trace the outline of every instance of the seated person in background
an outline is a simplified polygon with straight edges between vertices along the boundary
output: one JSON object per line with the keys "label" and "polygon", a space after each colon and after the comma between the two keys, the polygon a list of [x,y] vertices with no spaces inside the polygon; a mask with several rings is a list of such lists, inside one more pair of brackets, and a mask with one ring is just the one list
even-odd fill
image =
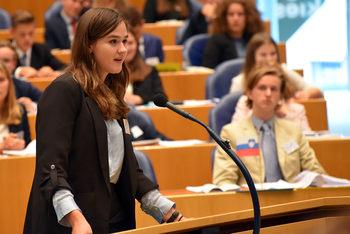
{"label": "seated person in background", "polygon": [[9,72],[6,67],[2,61],[0,61],[0,127],[0,153],[4,150],[21,150],[25,148],[31,141],[30,137],[30,133],[27,116],[27,113],[23,106],[16,101],[14,86]]}
{"label": "seated person in background", "polygon": [[[280,57],[277,45],[269,35],[265,33],[258,33],[253,36],[248,45],[245,63],[241,73],[232,79],[232,83],[230,88],[230,92],[236,92],[234,91],[244,90],[247,76],[255,64],[264,62],[267,63],[280,63]],[[281,68],[287,79],[294,89],[295,93],[292,97],[296,99],[307,100],[305,99],[323,97],[322,91],[316,87],[306,82],[299,74],[294,71],[288,70],[285,64],[281,64]],[[302,105],[296,103],[292,103],[286,99],[281,102],[281,106],[276,112],[277,116],[285,118],[299,123],[303,132],[311,130],[307,121],[305,109]],[[235,113],[232,120],[237,121],[249,117],[252,112],[245,104],[247,97],[243,94],[237,104]]]}
{"label": "seated person in background", "polygon": [[95,7],[101,7],[114,9],[119,11],[121,10],[129,4],[127,0],[92,0],[92,6]]}
{"label": "seated person in background", "polygon": [[70,49],[72,40],[74,36],[76,25],[81,15],[88,9],[84,8],[83,3],[84,5],[85,0],[61,0],[62,4],[62,10],[58,13],[50,17],[45,23],[45,41],[47,46],[51,49]]}
{"label": "seated person in background", "polygon": [[0,29],[8,29],[11,25],[11,17],[9,13],[4,9],[0,7]]}
{"label": "seated person in background", "polygon": [[184,20],[188,17],[189,17],[191,12],[191,8],[189,0],[147,0],[144,7],[144,11],[143,16],[146,21],[146,23],[154,23],[158,21],[165,20],[169,20],[173,19],[180,20]]}
{"label": "seated person in background", "polygon": [[[268,66],[262,66],[252,70],[247,79],[246,93],[248,97],[247,104],[253,111],[252,116],[243,120],[225,125],[221,132],[221,137],[230,141],[231,146],[248,169],[253,179],[254,183],[275,182],[282,179],[288,182],[290,181],[303,170],[308,170],[323,174],[327,174],[318,161],[313,150],[309,145],[308,141],[302,133],[299,125],[291,121],[278,118],[275,117],[275,111],[280,101],[288,90],[288,81],[278,69]],[[214,167],[213,172],[213,183],[218,185],[229,184],[242,184],[246,183],[243,175],[232,159],[219,147],[215,153]]]}
{"label": "seated person in background", "polygon": [[[42,93],[42,91],[33,86],[31,83],[17,79],[13,78],[13,75],[11,75],[14,85],[17,99],[18,97],[18,102],[24,105],[27,112],[32,112],[37,110],[37,104]],[[9,73],[12,74],[15,69],[17,65],[18,56],[17,55],[16,50],[13,46],[10,41],[0,41],[0,59],[5,65]]]}
{"label": "seated person in background", "polygon": [[134,141],[147,140],[159,138],[162,140],[172,140],[157,131],[151,118],[146,112],[138,110],[133,107],[131,107],[129,112],[127,116],[130,128],[130,135],[131,141]]}
{"label": "seated person in background", "polygon": [[164,53],[162,47],[162,41],[159,37],[143,32],[143,27],[146,21],[142,17],[142,13],[137,7],[133,6],[127,6],[121,11],[123,15],[128,19],[134,33],[139,44],[138,48],[142,58],[147,64],[151,65],[155,65],[159,63],[164,61]]}
{"label": "seated person in background", "polygon": [[222,0],[205,0],[205,1],[201,10],[194,13],[190,16],[188,25],[180,41],[180,44],[183,44],[186,40],[192,36],[199,34],[207,33],[208,31],[208,24],[216,17],[215,12],[216,7],[218,2]]}
{"label": "seated person in background", "polygon": [[129,69],[130,73],[130,83],[128,87],[124,98],[126,102],[133,105],[137,105],[146,104],[151,101],[153,101],[154,96],[159,93],[165,94],[163,88],[161,80],[157,71],[155,68],[148,65],[143,61],[138,50],[138,45],[135,34],[131,31],[129,31],[129,36],[127,42],[127,48],[128,52],[125,59],[125,62]]}
{"label": "seated person in background", "polygon": [[67,65],[61,62],[51,54],[49,48],[44,44],[34,42],[35,25],[35,21],[34,17],[32,13],[26,10],[17,10],[12,16],[12,26],[10,29],[10,33],[12,34],[13,38],[12,44],[15,46],[19,58],[16,69],[14,74],[16,78],[23,77],[29,78],[34,77],[56,77],[60,72],[57,70],[63,70]]}
{"label": "seated person in background", "polygon": [[264,24],[260,18],[259,12],[255,6],[254,1],[238,0],[224,0],[219,2],[216,8],[216,17],[212,22],[209,31],[212,36],[207,43],[204,50],[202,66],[210,68],[214,68],[219,64],[227,60],[238,58],[245,58],[247,44],[252,36],[256,33],[264,31]]}

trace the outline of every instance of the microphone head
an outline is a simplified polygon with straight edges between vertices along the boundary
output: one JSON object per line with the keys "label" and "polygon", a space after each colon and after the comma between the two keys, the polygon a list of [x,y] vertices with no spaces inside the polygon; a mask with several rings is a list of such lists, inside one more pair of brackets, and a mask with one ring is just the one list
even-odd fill
{"label": "microphone head", "polygon": [[154,104],[157,106],[162,107],[166,107],[166,102],[167,104],[168,100],[163,94],[159,93],[157,94],[156,94],[153,100]]}

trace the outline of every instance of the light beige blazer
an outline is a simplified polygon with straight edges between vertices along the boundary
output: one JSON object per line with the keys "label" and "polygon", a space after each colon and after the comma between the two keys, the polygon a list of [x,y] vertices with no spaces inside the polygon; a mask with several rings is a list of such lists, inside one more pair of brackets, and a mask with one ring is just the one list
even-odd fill
{"label": "light beige blazer", "polygon": [[[308,170],[323,174],[327,174],[316,158],[314,151],[309,145],[308,141],[302,133],[298,124],[291,121],[278,118],[274,118],[274,126],[276,139],[276,143],[278,155],[278,159],[282,172],[284,178],[287,182],[290,181],[303,170]],[[227,184],[242,184],[246,183],[243,175],[238,167],[230,157],[218,146],[215,155],[213,173],[213,183],[218,185]],[[236,143],[237,139],[245,137],[255,137],[258,139],[259,137],[255,129],[251,117],[243,120],[225,125],[221,132],[221,138],[230,140],[230,143],[233,150],[236,151]],[[265,179],[265,166],[260,144],[259,142],[259,149],[260,155],[242,157],[240,158],[247,168],[251,175],[254,183],[263,183]],[[294,140],[298,146],[294,151],[287,153],[284,146]]]}

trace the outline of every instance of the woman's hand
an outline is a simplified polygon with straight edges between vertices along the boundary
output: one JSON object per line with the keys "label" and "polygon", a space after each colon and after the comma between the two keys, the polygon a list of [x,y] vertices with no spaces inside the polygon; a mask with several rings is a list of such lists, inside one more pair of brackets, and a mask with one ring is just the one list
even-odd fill
{"label": "woman's hand", "polygon": [[302,100],[308,100],[310,97],[309,93],[306,91],[297,91],[295,94],[295,99]]}
{"label": "woman's hand", "polygon": [[130,104],[135,105],[139,105],[143,104],[143,99],[138,95],[133,94],[128,92],[126,92],[124,98],[125,101]]}
{"label": "woman's hand", "polygon": [[[172,215],[175,210],[175,208],[171,208],[168,213],[163,216],[163,220],[166,222]],[[190,219],[191,218],[185,218],[183,215],[182,216],[180,212],[179,214],[175,219],[173,222],[178,222]]]}
{"label": "woman's hand", "polygon": [[2,146],[3,144],[3,150],[21,150],[25,148],[25,141],[23,139],[19,139],[17,138],[17,134],[13,133],[11,133],[7,136],[4,136]]}
{"label": "woman's hand", "polygon": [[69,213],[65,216],[71,225],[72,227],[72,234],[91,234],[93,233],[91,227],[83,215],[79,210],[73,210],[73,211]]}

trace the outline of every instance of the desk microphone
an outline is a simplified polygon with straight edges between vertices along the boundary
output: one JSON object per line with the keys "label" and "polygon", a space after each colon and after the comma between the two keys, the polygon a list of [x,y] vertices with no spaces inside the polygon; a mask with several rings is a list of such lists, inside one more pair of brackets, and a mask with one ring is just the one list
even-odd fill
{"label": "desk microphone", "polygon": [[196,118],[189,113],[182,109],[169,102],[167,98],[162,94],[158,93],[154,98],[154,105],[161,107],[166,107],[188,119],[189,119],[201,125],[207,130],[210,135],[218,144],[231,158],[237,165],[241,171],[248,185],[251,194],[254,210],[254,223],[253,234],[259,234],[261,221],[260,216],[260,208],[258,196],[254,183],[249,172],[243,163],[231,148],[230,149],[229,141],[221,139],[214,131],[201,121]]}

